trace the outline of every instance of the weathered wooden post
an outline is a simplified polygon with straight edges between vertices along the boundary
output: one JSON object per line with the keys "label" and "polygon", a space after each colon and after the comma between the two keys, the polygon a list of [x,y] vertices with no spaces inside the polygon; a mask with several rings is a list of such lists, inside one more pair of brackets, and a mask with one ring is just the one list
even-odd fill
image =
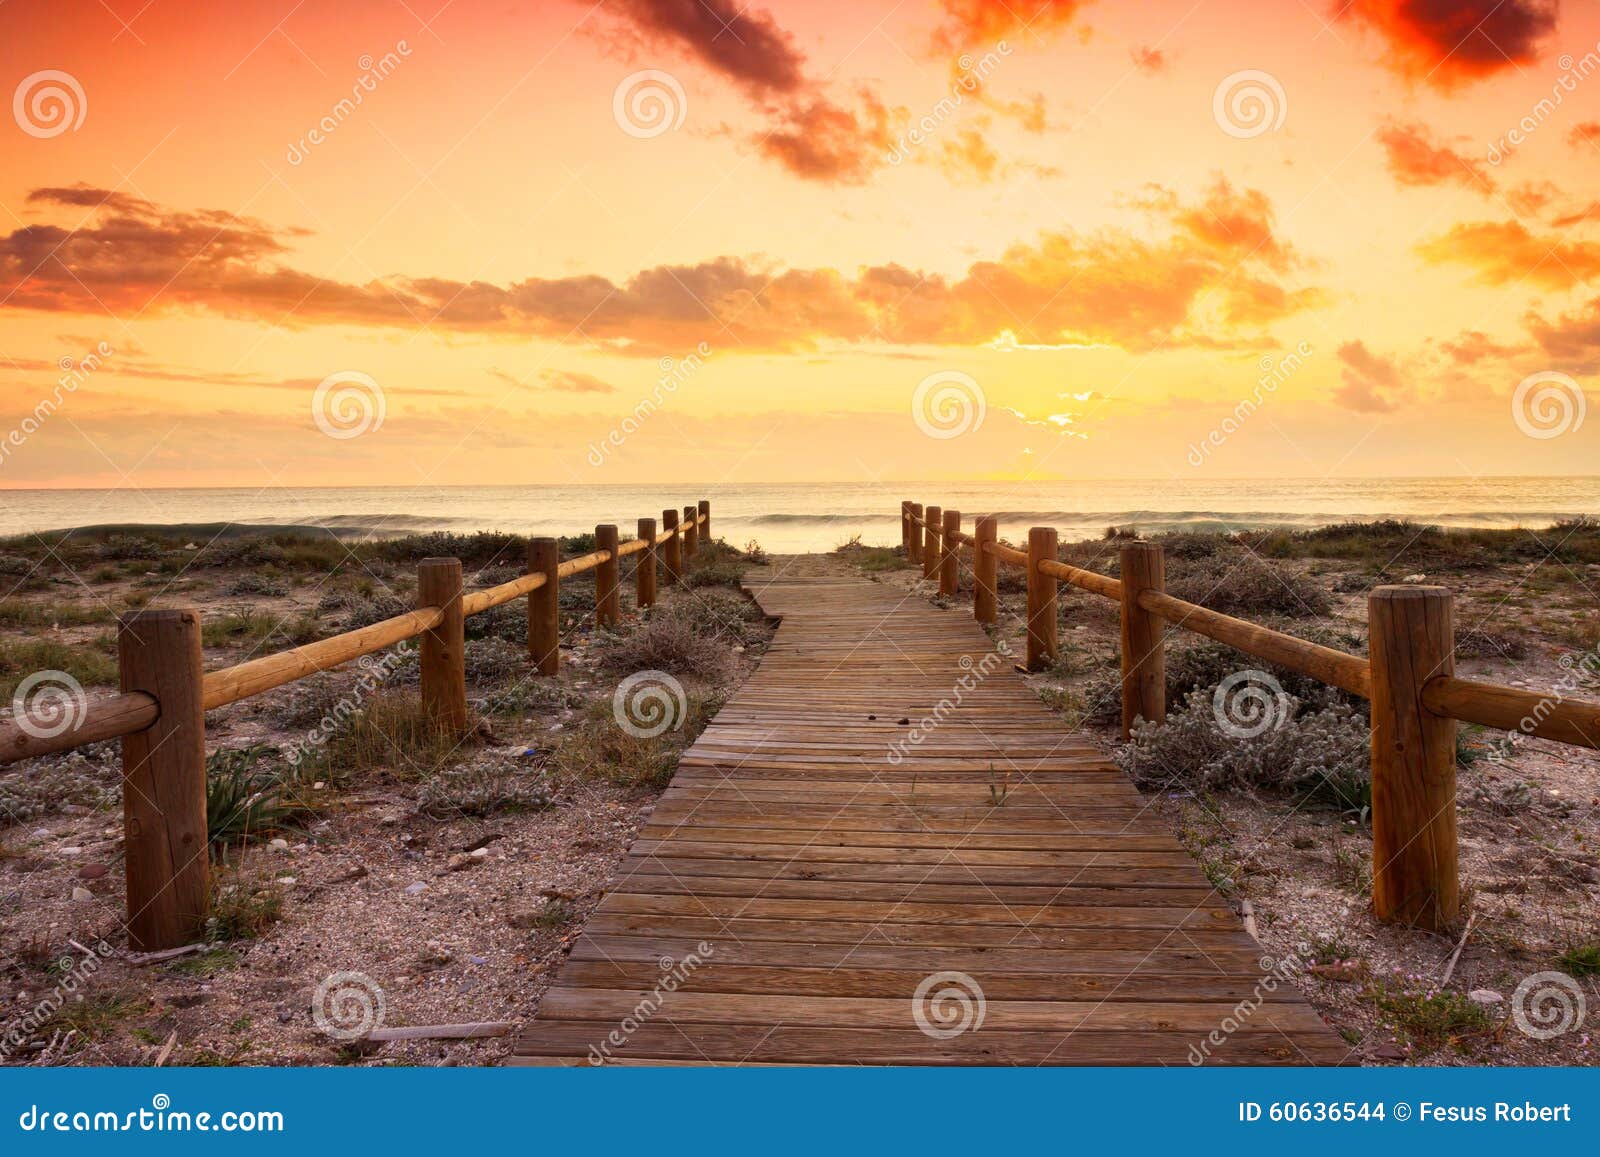
{"label": "weathered wooden post", "polygon": [[942,596],[954,597],[959,592],[959,539],[961,515],[957,510],[945,510],[943,514],[941,537],[941,556],[939,564],[939,591]]}
{"label": "weathered wooden post", "polygon": [[925,532],[922,563],[924,579],[931,580],[936,578],[941,559],[942,509],[936,505],[927,505],[925,509]]}
{"label": "weathered wooden post", "polygon": [[639,518],[636,536],[648,545],[638,554],[635,571],[636,585],[636,605],[642,609],[653,605],[656,599],[656,522],[653,518]]}
{"label": "weathered wooden post", "polygon": [[1422,701],[1422,688],[1433,677],[1453,675],[1454,631],[1452,597],[1447,588],[1432,586],[1380,586],[1369,594],[1369,646],[1372,680],[1371,711],[1373,902],[1376,918],[1437,931],[1449,929],[1459,916],[1456,796],[1456,720],[1428,712]]}
{"label": "weathered wooden post", "polygon": [[529,654],[539,676],[555,676],[559,671],[559,542],[550,536],[530,539],[528,553],[528,574],[543,573],[546,581],[529,594],[527,611]]}
{"label": "weathered wooden post", "polygon": [[698,513],[700,520],[699,534],[706,543],[714,541],[711,531],[710,514],[710,505],[709,500],[699,500],[698,505]]}
{"label": "weathered wooden post", "polygon": [[602,524],[595,527],[596,550],[608,552],[610,557],[595,567],[596,585],[596,624],[602,626],[615,626],[620,620],[620,559],[618,554],[619,530],[615,524]]}
{"label": "weathered wooden post", "polygon": [[923,555],[923,528],[920,523],[924,513],[922,504],[913,502],[910,507],[912,521],[909,526],[908,561],[920,565]]}
{"label": "weathered wooden post", "polygon": [[461,599],[463,586],[462,565],[457,558],[427,558],[418,565],[418,607],[441,607],[443,616],[437,625],[423,634],[420,662],[421,692],[425,714],[436,727],[450,735],[463,735],[470,724],[466,697],[464,619]]}
{"label": "weathered wooden post", "polygon": [[697,522],[697,511],[695,507],[686,505],[683,510],[683,519],[681,523],[684,541],[683,550],[683,563],[686,568],[699,551],[699,536]]}
{"label": "weathered wooden post", "polygon": [[683,564],[683,533],[679,526],[679,513],[673,509],[663,510],[662,525],[662,532],[666,539],[661,560],[665,583],[672,584],[679,582]]}
{"label": "weathered wooden post", "polygon": [[1156,543],[1134,542],[1122,545],[1119,552],[1121,579],[1121,616],[1122,735],[1125,740],[1129,738],[1136,718],[1160,724],[1166,720],[1165,700],[1164,619],[1144,609],[1137,600],[1143,590],[1164,591],[1164,548]]}
{"label": "weathered wooden post", "polygon": [[996,622],[998,609],[997,584],[998,558],[985,548],[997,543],[997,519],[989,514],[978,518],[975,523],[973,536],[974,606],[974,618],[981,623],[989,624]]}
{"label": "weathered wooden post", "polygon": [[1054,527],[1034,527],[1029,530],[1027,573],[1027,646],[1026,665],[1031,672],[1054,666],[1058,656],[1057,601],[1058,579],[1042,572],[1038,564],[1044,561],[1058,561],[1058,534]]}
{"label": "weathered wooden post", "polygon": [[130,947],[139,952],[181,947],[195,940],[210,910],[211,887],[206,806],[206,766],[202,693],[202,648],[199,613],[187,610],[139,610],[119,620],[120,690],[145,692],[156,698],[161,712],[153,724],[122,739],[126,898]]}
{"label": "weathered wooden post", "polygon": [[902,550],[908,559],[911,558],[911,545],[910,541],[912,525],[911,520],[911,500],[902,500],[900,518],[902,541]]}

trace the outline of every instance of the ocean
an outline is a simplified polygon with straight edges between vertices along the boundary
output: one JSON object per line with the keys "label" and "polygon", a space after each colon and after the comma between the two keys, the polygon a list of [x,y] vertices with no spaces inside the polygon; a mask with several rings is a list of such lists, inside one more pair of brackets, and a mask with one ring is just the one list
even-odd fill
{"label": "ocean", "polygon": [[1048,482],[904,482],[857,484],[415,487],[0,490],[0,536],[88,526],[233,524],[242,527],[321,527],[345,537],[392,536],[430,530],[505,530],[523,533],[570,534],[615,521],[629,535],[640,516],[660,516],[663,508],[711,500],[714,533],[739,546],[754,540],[770,552],[826,551],[856,536],[866,543],[898,543],[901,498],[960,509],[967,527],[975,514],[997,514],[1002,538],[1022,539],[1030,525],[1055,525],[1065,540],[1100,536],[1108,526],[1135,526],[1145,533],[1311,527],[1355,519],[1402,518],[1450,527],[1542,528],[1563,517],[1600,515],[1600,477],[1563,477],[1150,480],[1091,480]]}

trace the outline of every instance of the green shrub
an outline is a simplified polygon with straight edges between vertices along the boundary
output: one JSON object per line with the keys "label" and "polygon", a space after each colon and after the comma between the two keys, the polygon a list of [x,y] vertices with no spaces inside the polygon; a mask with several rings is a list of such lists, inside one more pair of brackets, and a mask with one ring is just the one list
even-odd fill
{"label": "green shrub", "polygon": [[206,800],[209,842],[214,855],[224,855],[229,847],[290,830],[297,808],[285,799],[283,777],[261,766],[269,749],[262,744],[247,747],[219,749],[206,758]]}

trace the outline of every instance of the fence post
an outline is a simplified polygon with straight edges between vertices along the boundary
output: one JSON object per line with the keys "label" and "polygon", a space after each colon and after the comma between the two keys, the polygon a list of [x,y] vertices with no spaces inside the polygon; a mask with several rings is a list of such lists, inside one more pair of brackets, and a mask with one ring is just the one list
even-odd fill
{"label": "fence post", "polygon": [[925,532],[922,562],[924,579],[933,580],[937,575],[941,559],[942,509],[936,505],[927,505],[925,509]]}
{"label": "fence post", "polygon": [[712,542],[710,515],[710,505],[709,500],[699,500],[698,505],[698,513],[702,520],[699,533],[707,543]]}
{"label": "fence post", "polygon": [[902,500],[900,517],[902,541],[901,547],[908,560],[911,556],[910,541],[912,525],[910,520],[911,514],[911,504],[909,500]]}
{"label": "fence post", "polygon": [[981,623],[990,624],[996,622],[998,609],[997,580],[998,558],[985,547],[997,543],[997,520],[992,514],[978,517],[974,526],[973,559],[974,583],[974,618]]}
{"label": "fence post", "polygon": [[1055,576],[1042,573],[1038,564],[1044,560],[1056,561],[1058,553],[1058,534],[1054,527],[1034,527],[1029,530],[1027,574],[1027,645],[1026,666],[1031,672],[1055,665],[1057,658],[1057,597],[1058,581]]}
{"label": "fence post", "polygon": [[[907,556],[909,562],[920,565],[923,555],[923,530],[917,521],[911,521],[908,525],[908,547]],[[922,504],[913,502],[910,505],[910,513],[913,520],[920,520],[924,513]]]}
{"label": "fence post", "polygon": [[662,533],[666,538],[661,563],[664,574],[664,581],[669,584],[677,583],[681,577],[683,553],[683,533],[679,527],[679,513],[673,509],[663,510],[662,523]]}
{"label": "fence post", "polygon": [[463,582],[461,561],[455,558],[427,558],[418,565],[418,607],[441,607],[444,615],[438,625],[423,634],[420,663],[421,689],[424,710],[434,725],[449,734],[460,735],[468,729],[469,719],[466,695],[464,653],[464,617],[461,604]]}
{"label": "fence post", "polygon": [[596,550],[609,552],[610,557],[595,567],[596,585],[596,624],[602,626],[614,626],[620,621],[620,559],[618,555],[619,531],[615,524],[602,524],[595,527]]}
{"label": "fence post", "polygon": [[661,548],[661,561],[662,581],[669,584],[676,583],[683,572],[683,531],[678,529],[678,510],[661,510],[661,533],[666,540]]}
{"label": "fence post", "polygon": [[529,655],[539,676],[553,676],[559,673],[559,541],[552,537],[540,537],[529,540],[527,569],[529,574],[540,573],[546,575],[544,584],[529,594],[527,611]]}
{"label": "fence post", "polygon": [[209,913],[211,889],[206,802],[206,770],[202,684],[202,648],[199,616],[194,610],[144,610],[125,616],[119,623],[120,690],[147,692],[159,702],[160,714],[149,728],[125,736],[122,741],[126,895],[130,946],[137,952],[176,948],[192,942]]}
{"label": "fence post", "polygon": [[1372,678],[1371,723],[1373,873],[1373,902],[1376,918],[1441,932],[1453,925],[1459,914],[1456,796],[1456,720],[1430,713],[1422,703],[1422,687],[1434,677],[1453,674],[1454,631],[1452,597],[1447,588],[1432,586],[1380,586],[1369,594],[1369,648]]}
{"label": "fence post", "polygon": [[683,510],[683,519],[680,524],[684,529],[683,563],[686,568],[698,552],[699,546],[699,536],[697,524],[697,511],[695,507],[686,505]]}
{"label": "fence post", "polygon": [[1156,543],[1135,542],[1122,545],[1119,552],[1122,593],[1120,619],[1122,694],[1122,736],[1129,739],[1134,721],[1140,718],[1157,724],[1165,721],[1165,698],[1164,619],[1147,611],[1138,604],[1138,595],[1145,590],[1164,590],[1164,548]]}
{"label": "fence post", "polygon": [[943,523],[941,535],[941,557],[939,565],[939,590],[941,595],[954,597],[959,592],[959,555],[960,543],[958,538],[961,516],[959,511],[946,509],[943,513]]}
{"label": "fence post", "polygon": [[639,518],[636,536],[648,545],[637,556],[635,575],[636,579],[636,604],[641,609],[651,606],[656,602],[656,521],[652,518]]}

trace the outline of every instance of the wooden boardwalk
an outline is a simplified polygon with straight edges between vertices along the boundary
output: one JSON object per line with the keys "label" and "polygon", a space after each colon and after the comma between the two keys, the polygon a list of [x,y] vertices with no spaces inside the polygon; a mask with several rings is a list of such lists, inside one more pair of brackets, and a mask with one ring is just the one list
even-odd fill
{"label": "wooden boardwalk", "polygon": [[[1344,1063],[1351,1051],[1287,983],[1265,984],[1263,952],[1120,771],[1094,745],[1062,728],[967,615],[834,570],[819,560],[750,587],[764,608],[783,620],[769,653],[690,750],[515,1050],[515,1063],[884,1064],[1190,1064],[1198,1054],[1217,1064]],[[1260,1005],[1222,1032],[1240,1004]],[[907,741],[922,720],[937,714],[941,721]]]}

